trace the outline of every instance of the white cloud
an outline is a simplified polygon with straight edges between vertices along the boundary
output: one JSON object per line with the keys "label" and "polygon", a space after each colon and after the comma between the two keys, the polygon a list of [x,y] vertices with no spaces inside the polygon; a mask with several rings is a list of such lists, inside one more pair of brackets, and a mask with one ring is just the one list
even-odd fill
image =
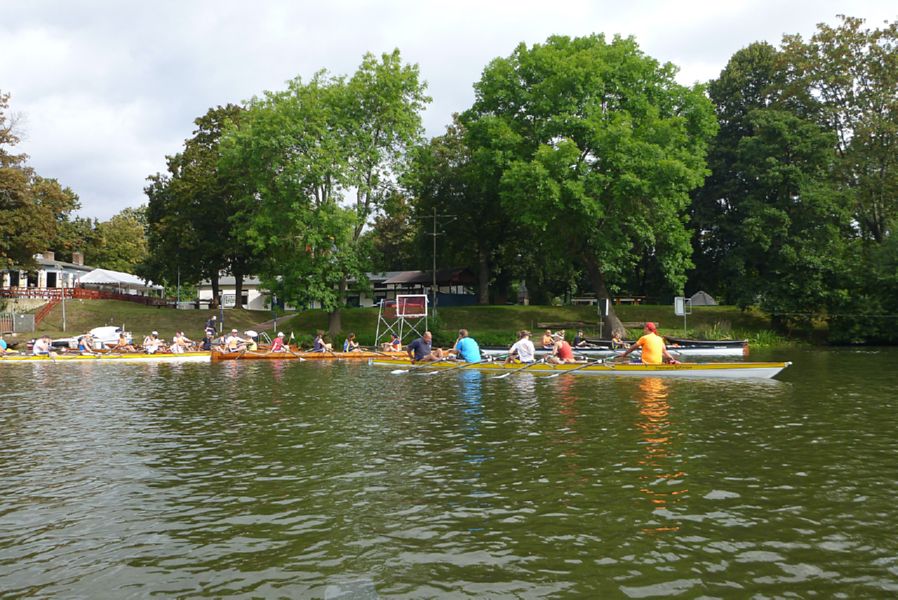
{"label": "white cloud", "polygon": [[49,0],[6,0],[0,28],[0,89],[11,92],[12,111],[23,114],[24,138],[21,149],[31,155],[31,163],[42,175],[57,178],[80,194],[84,216],[107,218],[123,208],[144,203],[145,177],[164,168],[164,155],[176,152],[193,128],[192,121],[212,106],[245,100],[268,89],[281,89],[286,80],[325,68],[335,73],[352,73],[365,52],[381,53],[399,47],[406,61],[418,63],[434,100],[423,116],[428,134],[440,134],[454,112],[466,109],[473,100],[472,86],[490,59],[510,54],[518,43],[537,44],[553,33],[574,36],[600,32],[634,36],[647,55],[679,65],[681,82],[688,84],[716,77],[734,51],[761,39],[778,46],[783,33],[812,34],[818,21],[834,22],[837,12],[867,18],[871,27],[897,16],[892,3],[860,0],[849,7],[831,0],[788,2],[733,0],[725,2],[639,2],[527,0],[515,3],[465,0],[451,3],[408,1],[357,2],[342,0],[314,3],[272,0],[254,4],[232,0],[181,2],[170,0],[144,3],[86,0],[60,3]]}

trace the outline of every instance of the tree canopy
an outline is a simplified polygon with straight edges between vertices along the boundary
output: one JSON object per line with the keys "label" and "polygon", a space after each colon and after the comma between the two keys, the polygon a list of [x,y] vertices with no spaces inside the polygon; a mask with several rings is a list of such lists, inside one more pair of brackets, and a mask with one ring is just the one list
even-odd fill
{"label": "tree canopy", "polygon": [[9,113],[9,94],[0,91],[0,268],[15,266],[30,268],[34,263],[33,255],[46,250],[52,250],[58,241],[61,227],[79,206],[78,196],[68,187],[63,187],[58,181],[39,176],[27,163],[27,155],[14,153],[14,147],[20,142],[16,132],[16,119]]}
{"label": "tree canopy", "polygon": [[[676,68],[645,56],[633,39],[616,37],[609,42],[601,34],[578,38],[555,36],[533,46],[519,45],[510,57],[492,60],[475,86],[476,101],[462,119],[470,133],[468,139],[477,162],[491,163],[498,178],[498,197],[508,214],[553,248],[556,256],[580,263],[587,271],[598,296],[609,297],[608,286],[623,280],[644,254],[650,255],[671,287],[682,289],[687,268],[691,266],[689,238],[685,223],[690,191],[700,185],[706,173],[705,158],[707,143],[717,128],[712,108],[700,87],[688,88],[675,83]],[[621,324],[612,314],[608,325],[620,332]]]}
{"label": "tree canopy", "polygon": [[352,77],[334,76],[322,71],[304,83],[299,77],[289,82],[285,91],[267,93],[249,104],[245,118],[229,134],[225,159],[227,166],[247,174],[243,200],[253,216],[240,234],[262,258],[258,275],[283,300],[301,306],[317,301],[331,313],[330,331],[340,330],[339,310],[344,304],[349,279],[364,285],[367,261],[361,236],[370,219],[394,191],[396,173],[400,170],[408,148],[421,137],[420,112],[428,100],[416,66],[403,64],[398,50],[378,58],[368,53]]}

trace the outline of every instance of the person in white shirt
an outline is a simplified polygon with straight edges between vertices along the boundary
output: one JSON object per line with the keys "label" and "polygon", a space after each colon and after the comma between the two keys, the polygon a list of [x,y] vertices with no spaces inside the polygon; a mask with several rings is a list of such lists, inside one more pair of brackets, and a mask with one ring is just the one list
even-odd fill
{"label": "person in white shirt", "polygon": [[531,363],[535,361],[535,349],[534,345],[530,339],[531,333],[525,329],[519,332],[519,340],[513,344],[509,350],[507,362],[516,360],[522,363]]}
{"label": "person in white shirt", "polygon": [[32,352],[35,356],[40,355],[50,355],[51,353],[52,345],[49,336],[43,336],[35,341],[32,348]]}
{"label": "person in white shirt", "polygon": [[160,350],[162,345],[162,341],[158,337],[158,331],[152,331],[150,335],[146,336],[143,342],[143,346],[144,350],[147,354],[152,354],[156,353]]}

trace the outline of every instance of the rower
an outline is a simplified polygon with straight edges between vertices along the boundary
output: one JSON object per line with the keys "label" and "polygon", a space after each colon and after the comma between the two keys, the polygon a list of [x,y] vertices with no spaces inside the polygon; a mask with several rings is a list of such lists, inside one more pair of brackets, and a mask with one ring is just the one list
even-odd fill
{"label": "rower", "polygon": [[558,333],[559,336],[553,347],[553,351],[551,356],[547,357],[546,362],[557,364],[564,364],[577,362],[574,356],[572,347],[564,338],[564,331]]}
{"label": "rower", "polygon": [[449,354],[459,356],[467,363],[477,363],[481,362],[481,356],[479,346],[475,340],[470,337],[466,329],[460,329],[457,340],[453,348],[448,351]]}
{"label": "rower", "polygon": [[144,351],[148,354],[154,354],[158,352],[162,347],[162,341],[158,337],[158,331],[152,331],[150,335],[146,336],[143,342],[143,347]]}
{"label": "rower", "polygon": [[530,339],[531,333],[527,330],[521,330],[519,333],[519,339],[510,347],[506,363],[511,362],[518,362],[527,364],[535,361],[535,347]]}
{"label": "rower", "polygon": [[644,328],[644,334],[619,357],[624,358],[637,348],[642,348],[642,364],[650,365],[661,364],[666,361],[671,364],[679,364],[679,362],[671,356],[667,350],[662,337],[658,336],[656,325],[652,322],[646,322]]}
{"label": "rower", "polygon": [[361,351],[360,345],[356,340],[356,334],[351,332],[344,341],[343,350],[344,353],[351,352],[357,352]]}
{"label": "rower", "polygon": [[407,350],[410,360],[415,363],[426,362],[431,362],[438,361],[443,359],[443,353],[441,349],[432,349],[432,333],[429,331],[425,331],[421,338],[417,339],[407,346]]}
{"label": "rower", "polygon": [[289,351],[286,345],[285,347],[284,340],[285,335],[283,332],[279,332],[276,337],[272,342],[270,352],[275,353],[281,353]]}

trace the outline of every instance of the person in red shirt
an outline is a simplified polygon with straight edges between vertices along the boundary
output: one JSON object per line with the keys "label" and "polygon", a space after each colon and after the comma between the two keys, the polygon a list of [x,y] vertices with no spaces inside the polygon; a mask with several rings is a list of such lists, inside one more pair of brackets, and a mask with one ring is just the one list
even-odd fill
{"label": "person in red shirt", "polygon": [[276,338],[273,340],[269,352],[287,352],[288,350],[284,343],[284,332],[279,332]]}
{"label": "person in red shirt", "polygon": [[562,331],[553,347],[552,355],[546,358],[546,362],[557,364],[575,363],[576,361],[571,345],[564,339],[564,334]]}

